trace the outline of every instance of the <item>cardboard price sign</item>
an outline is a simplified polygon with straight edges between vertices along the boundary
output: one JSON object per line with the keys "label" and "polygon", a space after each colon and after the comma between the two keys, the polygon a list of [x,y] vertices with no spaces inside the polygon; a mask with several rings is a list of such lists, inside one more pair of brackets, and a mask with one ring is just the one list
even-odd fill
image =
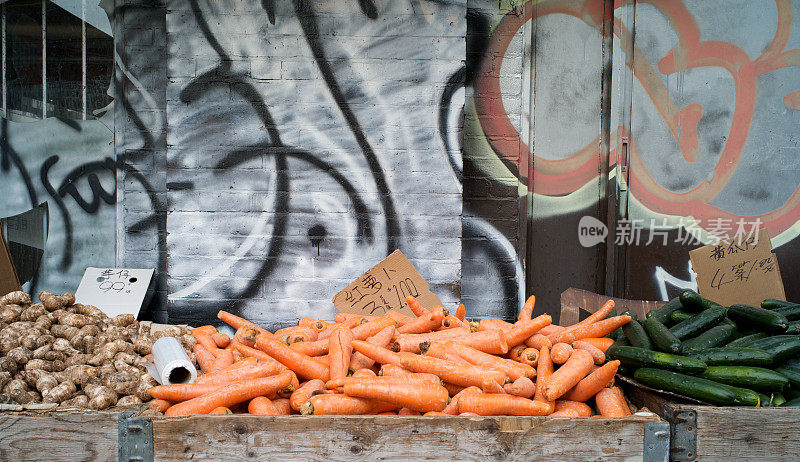
{"label": "cardboard price sign", "polygon": [[785,300],[785,293],[776,256],[772,251],[770,237],[766,229],[762,229],[745,237],[737,237],[693,250],[689,253],[693,268],[696,273],[699,292],[702,296],[723,305],[742,304],[757,306],[766,298]]}
{"label": "cardboard price sign", "polygon": [[137,318],[146,297],[154,274],[154,269],[97,268],[88,266],[75,294],[77,303],[96,306],[112,317],[119,314],[134,314]]}
{"label": "cardboard price sign", "polygon": [[429,290],[429,285],[402,252],[395,250],[392,254],[363,274],[333,297],[333,302],[339,312],[352,313],[363,315],[381,316],[391,309],[413,317],[414,315],[404,300],[410,295],[416,298],[422,307],[429,308],[441,304],[438,298]]}

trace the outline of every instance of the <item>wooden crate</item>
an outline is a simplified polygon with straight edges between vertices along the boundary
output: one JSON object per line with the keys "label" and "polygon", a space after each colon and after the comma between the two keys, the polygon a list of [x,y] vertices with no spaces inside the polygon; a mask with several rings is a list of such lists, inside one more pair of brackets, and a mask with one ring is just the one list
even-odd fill
{"label": "wooden crate", "polygon": [[626,395],[635,405],[649,408],[671,424],[671,460],[756,460],[760,462],[792,460],[800,455],[800,408],[782,408],[722,407],[680,402],[651,391],[641,389],[631,385],[626,385]]}
{"label": "wooden crate", "polygon": [[[475,417],[330,416],[265,416],[231,415],[152,418],[154,460],[206,459],[211,460],[392,460],[614,460],[643,460],[646,425],[661,421],[654,413],[642,412],[629,418]],[[113,412],[62,411],[38,415],[0,414],[0,460],[117,460],[118,415]]]}

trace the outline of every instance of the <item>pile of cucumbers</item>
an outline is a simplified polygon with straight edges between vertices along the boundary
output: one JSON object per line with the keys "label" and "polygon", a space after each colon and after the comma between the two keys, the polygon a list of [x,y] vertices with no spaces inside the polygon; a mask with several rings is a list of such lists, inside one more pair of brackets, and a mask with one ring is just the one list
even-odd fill
{"label": "pile of cucumbers", "polygon": [[621,362],[620,372],[645,385],[718,405],[749,406],[777,406],[800,407],[800,304],[770,299],[764,300],[760,307],[736,304],[726,307],[704,298],[694,291],[686,290],[660,308],[651,311],[640,321],[633,312],[624,312],[632,317],[632,321],[611,335],[617,340],[606,352],[607,357]]}

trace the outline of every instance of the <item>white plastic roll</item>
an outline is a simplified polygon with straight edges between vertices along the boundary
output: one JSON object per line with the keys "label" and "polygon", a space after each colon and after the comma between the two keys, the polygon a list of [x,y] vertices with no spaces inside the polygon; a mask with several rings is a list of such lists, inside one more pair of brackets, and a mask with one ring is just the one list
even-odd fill
{"label": "white plastic roll", "polygon": [[170,384],[191,383],[197,378],[197,371],[193,364],[189,359],[181,345],[175,337],[162,337],[153,343],[152,352],[154,363],[147,366],[149,373],[162,385]]}

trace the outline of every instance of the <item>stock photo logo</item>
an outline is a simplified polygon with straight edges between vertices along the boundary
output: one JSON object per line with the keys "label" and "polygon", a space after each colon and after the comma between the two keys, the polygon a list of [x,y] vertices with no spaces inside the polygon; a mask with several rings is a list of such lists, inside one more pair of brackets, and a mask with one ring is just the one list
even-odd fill
{"label": "stock photo logo", "polygon": [[608,229],[606,225],[595,217],[589,216],[584,216],[579,220],[578,231],[578,236],[580,244],[584,247],[592,247],[605,241],[605,240],[608,235]]}

